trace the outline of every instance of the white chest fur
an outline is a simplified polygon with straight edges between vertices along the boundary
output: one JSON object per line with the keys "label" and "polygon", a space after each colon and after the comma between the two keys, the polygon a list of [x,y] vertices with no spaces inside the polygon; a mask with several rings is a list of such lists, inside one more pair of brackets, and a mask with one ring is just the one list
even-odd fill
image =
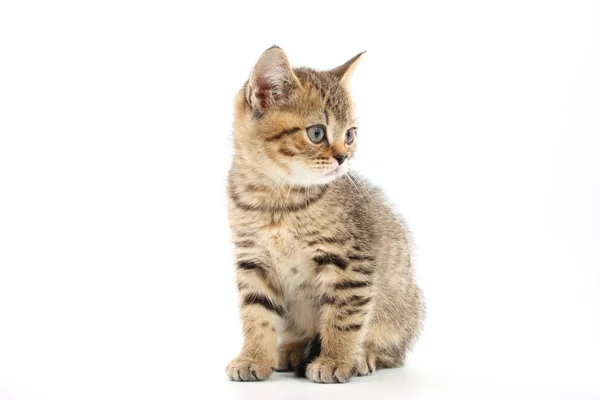
{"label": "white chest fur", "polygon": [[272,226],[263,230],[262,234],[262,238],[271,258],[272,266],[274,267],[283,283],[289,284],[288,280],[297,280],[291,278],[304,276],[310,262],[310,256],[303,248],[301,241],[297,237],[297,233],[283,226]]}
{"label": "white chest fur", "polygon": [[270,254],[272,265],[278,277],[283,291],[289,318],[286,322],[289,326],[293,326],[295,331],[305,331],[307,335],[313,335],[317,328],[317,306],[315,302],[314,269],[311,259],[311,254],[305,250],[303,244],[297,237],[296,233],[284,227],[278,226],[263,230],[262,239]]}

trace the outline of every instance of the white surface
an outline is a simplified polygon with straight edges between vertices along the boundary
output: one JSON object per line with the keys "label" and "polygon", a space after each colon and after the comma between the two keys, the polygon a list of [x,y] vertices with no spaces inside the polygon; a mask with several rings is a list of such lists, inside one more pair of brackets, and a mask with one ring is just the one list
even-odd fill
{"label": "white surface", "polygon": [[[422,2],[392,6],[388,2],[300,3],[228,3],[115,1],[91,2],[3,1],[0,10],[0,399],[397,398],[600,398],[600,253],[600,7],[597,2]],[[224,368],[239,349],[240,337],[223,186],[231,154],[232,99],[260,53],[274,42],[286,49],[292,63],[330,69],[366,48],[368,52],[353,78],[353,88],[361,121],[356,169],[383,187],[408,221],[416,238],[418,278],[428,300],[428,316],[423,336],[403,369],[379,372],[346,385],[322,386],[278,374],[264,384],[227,383]]]}

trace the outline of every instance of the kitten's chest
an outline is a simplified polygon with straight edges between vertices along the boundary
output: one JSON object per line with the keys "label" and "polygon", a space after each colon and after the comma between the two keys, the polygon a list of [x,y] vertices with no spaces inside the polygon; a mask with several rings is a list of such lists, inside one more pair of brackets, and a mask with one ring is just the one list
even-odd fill
{"label": "kitten's chest", "polygon": [[[314,299],[314,268],[311,267],[311,256],[308,251],[304,248],[302,240],[297,238],[299,237],[296,231],[284,228],[272,229],[266,237],[272,260],[272,266],[276,272],[283,291],[287,309],[294,310],[294,313],[299,314],[307,313],[301,319],[305,320],[304,324],[307,329],[314,322],[311,317],[315,315],[313,307],[312,299]],[[301,308],[296,304],[303,304]]]}
{"label": "kitten's chest", "polygon": [[279,224],[272,224],[264,229],[262,233],[263,241],[270,255],[272,265],[284,285],[294,286],[311,279],[310,268],[310,261],[311,257],[306,248],[305,244],[297,230],[283,223]]}
{"label": "kitten's chest", "polygon": [[262,230],[262,236],[263,242],[267,248],[275,264],[290,266],[299,262],[302,257],[302,246],[298,236],[297,232],[284,224],[278,224],[274,223],[266,227]]}

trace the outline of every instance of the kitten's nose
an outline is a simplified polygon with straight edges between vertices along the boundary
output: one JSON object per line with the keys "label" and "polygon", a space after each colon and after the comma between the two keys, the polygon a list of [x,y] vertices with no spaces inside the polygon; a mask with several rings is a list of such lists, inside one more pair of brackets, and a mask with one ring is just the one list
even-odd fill
{"label": "kitten's nose", "polygon": [[345,154],[338,154],[333,156],[337,161],[340,166],[345,160],[346,160],[348,156]]}

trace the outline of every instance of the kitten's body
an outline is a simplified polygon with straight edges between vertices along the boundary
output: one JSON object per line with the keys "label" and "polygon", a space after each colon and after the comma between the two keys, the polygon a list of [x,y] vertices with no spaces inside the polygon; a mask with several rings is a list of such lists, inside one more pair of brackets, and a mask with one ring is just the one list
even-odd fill
{"label": "kitten's body", "polygon": [[[339,144],[339,132],[345,132],[353,122],[351,104],[342,83],[353,61],[338,75],[298,69],[292,73],[297,80],[291,88],[269,86],[269,93],[254,93],[252,77],[236,100],[235,148],[236,154],[229,178],[229,214],[235,243],[242,316],[245,340],[241,355],[228,366],[228,375],[235,380],[262,380],[269,376],[273,367],[282,370],[298,369],[315,382],[345,382],[354,374],[364,375],[376,369],[401,365],[407,350],[418,334],[422,315],[420,291],[414,283],[408,239],[400,218],[390,210],[379,191],[362,180],[344,175],[326,178],[338,174],[345,161],[338,168],[328,160],[341,150],[351,156],[354,150],[352,143]],[[326,119],[328,132],[327,143],[316,147],[295,128]],[[287,60],[279,48],[264,53],[275,52],[275,68],[287,67]],[[290,161],[308,164],[308,172]],[[310,180],[313,172],[315,184],[297,181]],[[281,340],[277,353],[277,333]]]}

